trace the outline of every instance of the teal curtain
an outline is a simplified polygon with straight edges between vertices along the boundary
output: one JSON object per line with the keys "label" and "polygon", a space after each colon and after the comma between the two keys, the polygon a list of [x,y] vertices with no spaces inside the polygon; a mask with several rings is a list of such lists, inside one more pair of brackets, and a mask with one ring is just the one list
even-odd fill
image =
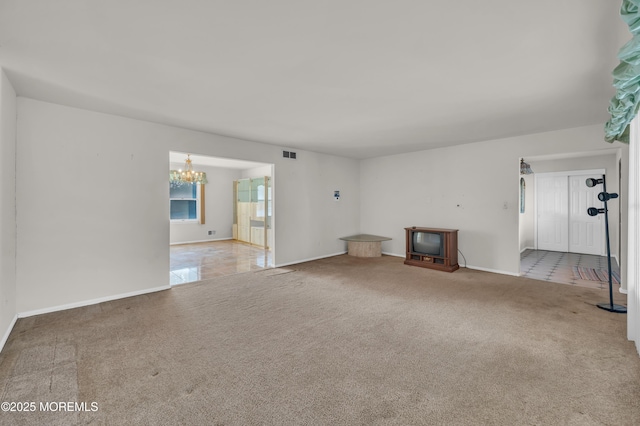
{"label": "teal curtain", "polygon": [[618,56],[621,62],[613,71],[613,85],[616,89],[616,94],[609,104],[610,119],[605,125],[605,141],[610,142],[619,141],[629,144],[629,124],[639,111],[640,99],[640,0],[623,0],[620,13],[623,21],[628,25],[633,38],[620,49]]}

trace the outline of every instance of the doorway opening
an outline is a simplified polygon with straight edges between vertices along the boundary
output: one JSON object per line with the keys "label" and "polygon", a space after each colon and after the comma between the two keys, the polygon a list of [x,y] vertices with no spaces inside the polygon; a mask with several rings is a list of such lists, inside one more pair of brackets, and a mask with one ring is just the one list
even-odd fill
{"label": "doorway opening", "polygon": [[[534,157],[527,157],[526,162],[530,164],[534,174],[518,176],[521,204],[519,219],[520,245],[520,275],[538,280],[603,289],[608,289],[607,275],[601,272],[607,269],[605,238],[603,219],[592,220],[586,213],[586,208],[602,204],[597,199],[597,191],[589,192],[584,180],[592,174],[605,174],[617,182],[619,162],[617,148],[599,151]],[[618,258],[618,251],[613,249],[619,247],[620,226],[610,224],[611,243],[613,259]],[[615,281],[620,279],[620,266],[615,259],[612,266]],[[610,214],[618,215],[618,206],[609,205]],[[619,185],[612,183],[611,192],[619,192]]]}
{"label": "doorway opening", "polygon": [[[268,244],[261,246],[244,241],[239,241],[235,232],[237,194],[235,192],[235,182],[242,179],[268,178],[269,190],[268,197],[273,204],[273,181],[274,165],[249,161],[200,155],[191,153],[190,157],[194,171],[206,173],[207,182],[201,186],[202,191],[195,190],[188,196],[193,212],[189,217],[185,212],[181,218],[171,213],[170,224],[170,285],[175,285],[206,280],[222,276],[258,270],[273,267],[276,241],[273,228],[274,208],[270,203],[269,220],[263,220],[263,234],[269,233]],[[171,151],[169,155],[170,170],[178,170],[184,166],[187,153]],[[185,203],[181,197],[176,203],[176,192],[169,189],[169,204]],[[172,207],[172,212],[179,210]]]}

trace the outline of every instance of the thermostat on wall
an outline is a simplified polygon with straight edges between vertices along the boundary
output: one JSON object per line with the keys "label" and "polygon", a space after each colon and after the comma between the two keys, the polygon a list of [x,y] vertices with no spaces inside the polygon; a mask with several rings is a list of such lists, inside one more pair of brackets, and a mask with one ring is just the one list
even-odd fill
{"label": "thermostat on wall", "polygon": [[336,190],[335,192],[334,190],[334,197],[336,201],[339,201],[340,197],[340,191]]}

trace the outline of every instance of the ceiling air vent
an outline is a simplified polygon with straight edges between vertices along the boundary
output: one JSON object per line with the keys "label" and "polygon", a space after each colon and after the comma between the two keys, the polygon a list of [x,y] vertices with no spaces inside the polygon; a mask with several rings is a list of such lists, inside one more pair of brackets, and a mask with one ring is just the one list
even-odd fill
{"label": "ceiling air vent", "polygon": [[287,151],[283,151],[283,157],[286,158],[297,159],[296,152]]}

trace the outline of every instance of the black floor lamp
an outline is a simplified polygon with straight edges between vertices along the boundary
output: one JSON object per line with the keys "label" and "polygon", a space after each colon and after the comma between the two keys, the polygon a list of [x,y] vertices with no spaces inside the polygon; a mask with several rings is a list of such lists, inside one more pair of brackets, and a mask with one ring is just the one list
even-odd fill
{"label": "black floor lamp", "polygon": [[604,213],[605,217],[606,237],[607,256],[608,264],[608,271],[609,293],[610,299],[609,303],[601,303],[596,305],[600,308],[611,312],[620,313],[627,313],[627,308],[624,306],[614,304],[613,300],[612,279],[611,257],[610,248],[608,209],[607,202],[611,199],[619,198],[617,193],[608,193],[606,190],[606,180],[604,174],[601,179],[588,178],[585,184],[589,187],[593,187],[599,184],[603,184],[603,192],[598,193],[598,199],[604,203],[604,208],[589,207],[587,213],[591,216],[596,216],[599,214]]}

